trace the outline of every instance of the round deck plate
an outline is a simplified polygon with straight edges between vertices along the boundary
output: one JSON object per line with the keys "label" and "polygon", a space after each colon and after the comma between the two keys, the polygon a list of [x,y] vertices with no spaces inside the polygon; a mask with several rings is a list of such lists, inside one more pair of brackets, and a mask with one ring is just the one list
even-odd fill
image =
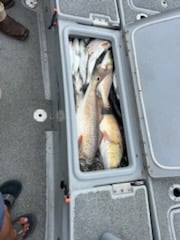
{"label": "round deck plate", "polygon": [[38,110],[35,110],[33,115],[34,119],[38,122],[44,122],[47,118],[47,114],[45,110],[41,109],[36,109]]}

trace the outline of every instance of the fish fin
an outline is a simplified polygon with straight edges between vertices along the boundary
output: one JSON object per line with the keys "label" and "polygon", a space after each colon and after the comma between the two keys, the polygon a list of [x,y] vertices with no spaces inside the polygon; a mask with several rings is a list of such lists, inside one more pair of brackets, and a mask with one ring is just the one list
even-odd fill
{"label": "fish fin", "polygon": [[108,64],[103,65],[102,67],[104,70],[105,71],[109,70],[108,69]]}
{"label": "fish fin", "polygon": [[103,137],[101,138],[105,138],[103,139],[110,141],[110,138],[107,132],[105,131],[102,132]]}
{"label": "fish fin", "polygon": [[102,42],[101,45],[103,47],[109,46],[108,45],[109,43],[105,41],[106,42]]}
{"label": "fish fin", "polygon": [[78,146],[80,147],[82,142],[83,136],[81,134],[78,139]]}

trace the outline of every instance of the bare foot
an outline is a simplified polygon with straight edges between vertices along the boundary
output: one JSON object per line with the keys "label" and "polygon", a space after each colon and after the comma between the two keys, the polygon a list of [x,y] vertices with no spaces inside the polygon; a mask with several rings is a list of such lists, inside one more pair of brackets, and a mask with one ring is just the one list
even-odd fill
{"label": "bare foot", "polygon": [[13,225],[14,225],[14,228],[16,232],[16,239],[21,240],[23,240],[23,238],[27,233],[29,229],[30,225],[27,217],[20,217],[18,220],[17,219]]}

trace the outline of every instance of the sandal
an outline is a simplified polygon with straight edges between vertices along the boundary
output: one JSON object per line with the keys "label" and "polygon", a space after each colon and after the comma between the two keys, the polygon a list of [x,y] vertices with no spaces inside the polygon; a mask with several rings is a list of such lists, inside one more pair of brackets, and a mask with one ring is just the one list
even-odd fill
{"label": "sandal", "polygon": [[0,192],[1,192],[3,196],[4,202],[5,203],[7,207],[12,208],[13,205],[15,201],[19,195],[22,189],[22,186],[20,182],[16,180],[9,180],[11,181],[7,181],[0,186]]}
{"label": "sandal", "polygon": [[7,35],[19,40],[24,40],[28,37],[29,33],[29,30],[26,28],[21,24],[15,21],[14,19],[7,15],[5,19],[1,22],[0,23],[0,31],[6,34]]}
{"label": "sandal", "polygon": [[[21,240],[26,238],[34,231],[36,224],[36,219],[34,215],[32,214],[26,214],[21,216],[20,216],[12,222],[14,228],[17,232],[16,240]],[[22,218],[27,218],[28,220],[28,222],[26,224],[28,223],[29,224],[29,228],[26,232],[22,231],[24,230],[24,226],[25,224],[16,223]],[[25,233],[24,236],[22,236],[23,232]]]}
{"label": "sandal", "polygon": [[10,7],[14,6],[15,2],[14,0],[1,0],[1,1],[3,4],[5,8],[5,9],[12,8]]}

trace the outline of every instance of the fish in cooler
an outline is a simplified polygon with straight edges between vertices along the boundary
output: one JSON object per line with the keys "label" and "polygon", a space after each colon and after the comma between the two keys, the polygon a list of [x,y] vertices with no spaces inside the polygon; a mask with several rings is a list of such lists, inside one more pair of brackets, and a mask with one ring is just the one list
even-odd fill
{"label": "fish in cooler", "polygon": [[79,107],[80,103],[84,96],[82,89],[83,83],[83,82],[80,76],[79,72],[78,72],[74,74],[74,92],[75,98],[76,112]]}
{"label": "fish in cooler", "polygon": [[77,136],[79,152],[80,165],[82,170],[85,171],[91,169],[95,170],[96,163],[99,164],[101,159],[105,169],[120,167],[120,165],[123,153],[123,142],[121,132],[117,121],[111,107],[109,100],[109,95],[113,80],[113,59],[111,49],[111,44],[109,41],[97,39],[91,40],[88,44],[82,39],[75,38],[70,45],[72,50],[71,54],[73,61],[77,61],[73,66],[72,70],[76,108]]}
{"label": "fish in cooler", "polygon": [[102,119],[100,123],[100,130],[102,134],[102,139],[99,148],[105,170],[106,169],[119,167],[122,158],[123,152],[123,145],[121,132],[117,121],[113,113],[109,100],[109,95],[113,80],[113,59],[110,50],[108,50],[105,55],[103,60],[101,64],[102,68],[107,70],[109,72],[108,73],[98,86],[98,89],[101,95],[102,101],[102,110],[101,115],[102,113]]}
{"label": "fish in cooler", "polygon": [[87,71],[88,55],[87,49],[84,41],[82,40],[81,40],[79,45],[80,47],[80,63],[79,70],[81,78],[83,82],[84,85],[86,83]]}
{"label": "fish in cooler", "polygon": [[110,48],[111,45],[109,41],[101,40],[92,40],[87,47],[87,51],[89,56],[88,60],[87,75],[86,83],[89,83],[93,72],[96,65],[96,63],[98,59],[106,50]]}
{"label": "fish in cooler", "polygon": [[100,126],[100,130],[102,134],[102,139],[100,145],[100,153],[102,158],[103,164],[105,169],[116,168],[120,166],[121,161],[123,153],[123,145],[121,133],[116,119],[115,118],[110,109],[105,112],[104,111],[102,122],[101,120]]}
{"label": "fish in cooler", "polygon": [[97,151],[99,142],[99,124],[97,108],[97,102],[96,89],[99,83],[100,83],[104,76],[101,73],[100,75],[98,69],[96,69],[93,75],[87,90],[83,99],[81,102],[79,107],[77,111],[77,129],[78,137],[79,155],[80,161],[81,159],[81,164],[92,164],[92,163]]}
{"label": "fish in cooler", "polygon": [[100,96],[101,96],[104,108],[110,107],[108,99],[110,90],[112,84],[113,68],[113,61],[112,57],[111,52],[112,51],[108,50],[105,55],[100,65],[103,70],[107,72],[107,74],[100,84],[98,85],[98,89]]}
{"label": "fish in cooler", "polygon": [[72,73],[73,75],[77,73],[79,71],[80,57],[80,51],[79,40],[76,38],[75,38],[72,43],[72,48],[73,52],[72,57],[73,55],[72,69]]}

